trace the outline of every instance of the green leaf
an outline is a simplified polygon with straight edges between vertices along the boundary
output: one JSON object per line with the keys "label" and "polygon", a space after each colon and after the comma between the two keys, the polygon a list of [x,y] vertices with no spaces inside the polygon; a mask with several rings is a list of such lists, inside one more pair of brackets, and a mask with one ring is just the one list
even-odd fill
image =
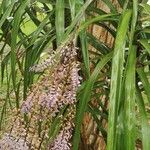
{"label": "green leaf", "polygon": [[[101,123],[99,119],[98,120],[97,112],[96,114],[95,108],[93,108],[89,106],[88,105],[87,111],[91,113],[94,119],[94,122],[95,120],[98,126],[98,128],[102,134],[106,141],[107,133]],[[99,116],[100,114],[101,113],[98,114]]]}
{"label": "green leaf", "polygon": [[98,51],[102,54],[107,54],[111,49],[106,45],[104,45],[106,44],[102,42],[92,35],[93,34],[87,33],[87,36],[89,44],[91,45]]}
{"label": "green leaf", "polygon": [[140,4],[143,8],[145,13],[150,15],[150,5],[148,4]]}
{"label": "green leaf", "polygon": [[[81,47],[83,58],[85,69],[86,78],[89,78],[90,74],[89,55],[88,49],[87,34],[85,30],[84,30],[79,33],[79,34],[81,45]],[[77,12],[81,9],[83,4],[84,4],[84,1],[82,0],[77,0],[76,3],[75,7],[76,5],[76,12]],[[81,23],[85,21],[85,15],[83,15],[81,21],[80,19],[80,23]]]}
{"label": "green leaf", "polygon": [[55,22],[56,30],[56,34],[57,46],[59,46],[63,38],[64,32],[64,0],[56,0],[55,16]]}
{"label": "green leaf", "polygon": [[12,27],[11,42],[11,66],[12,76],[12,80],[14,88],[15,91],[16,88],[16,51],[15,53],[16,49],[17,41],[17,37],[20,25],[20,23],[22,16],[25,11],[25,9],[29,2],[29,0],[24,0],[20,5],[18,9],[15,14],[14,19],[14,21]]}
{"label": "green leaf", "polygon": [[142,140],[143,150],[149,150],[150,148],[150,144],[149,140],[150,134],[150,127],[148,122],[149,120],[147,116],[144,104],[144,101],[141,93],[138,87],[137,86],[136,93],[136,98],[138,106],[140,110],[141,122],[140,122],[142,129]]}
{"label": "green leaf", "polygon": [[150,44],[149,44],[147,39],[142,39],[138,42],[140,42],[142,46],[146,49],[149,54],[150,54]]}
{"label": "green leaf", "polygon": [[118,16],[117,14],[103,14],[105,15],[100,15],[88,20],[89,21],[85,21],[79,28],[79,31],[81,31],[93,23],[97,22],[104,21],[119,20],[118,19],[117,15]]}
{"label": "green leaf", "polygon": [[127,12],[126,10],[122,16],[119,26],[117,30],[116,40],[115,41],[114,54],[112,64],[111,84],[110,95],[109,114],[108,125],[108,129],[107,146],[107,150],[116,150],[116,141],[117,143],[116,134],[117,131],[116,126],[117,126],[118,110],[119,100],[121,96],[122,82],[123,69],[125,68],[123,67],[124,61],[124,57],[126,40],[126,36],[128,28],[131,15],[131,11],[129,9]]}
{"label": "green leaf", "polygon": [[125,124],[124,122],[125,128],[125,146],[127,150],[133,150],[135,146],[135,126],[136,122],[135,117],[135,75],[136,57],[136,47],[134,46],[133,45],[129,51],[128,61],[126,69],[125,84],[125,102],[124,106],[125,112]]}
{"label": "green leaf", "polygon": [[74,0],[69,0],[70,9],[71,13],[71,15],[72,21],[74,19],[76,12],[75,7],[76,1]]}
{"label": "green leaf", "polygon": [[13,0],[13,1],[8,7],[4,13],[1,19],[0,20],[0,29],[6,19],[10,16],[10,15],[15,3],[15,0]]}
{"label": "green leaf", "polygon": [[74,19],[69,27],[68,27],[66,32],[64,36],[64,39],[67,39],[68,35],[72,32],[75,27],[77,27],[77,23],[81,21],[82,19],[83,14],[84,16],[85,11],[92,1],[93,0],[87,0],[77,13]]}
{"label": "green leaf", "polygon": [[139,68],[138,67],[137,72],[141,80],[145,90],[147,98],[148,98],[149,104],[150,102],[150,84],[145,72],[144,73],[144,68]]}
{"label": "green leaf", "polygon": [[135,117],[135,82],[136,64],[136,46],[132,45],[132,44],[134,40],[135,30],[137,22],[137,9],[138,4],[137,0],[133,0],[133,7],[132,14],[131,29],[129,39],[130,39],[129,44],[129,51],[127,63],[125,73],[125,85],[124,92],[125,98],[124,105],[125,115],[124,117],[126,121],[124,122],[125,130],[125,136],[124,140],[125,145],[125,149],[129,150],[133,150],[135,147],[135,127],[136,122]]}
{"label": "green leaf", "polygon": [[4,12],[5,12],[8,7],[10,3],[10,0],[4,0],[1,2],[0,11],[0,15]]}
{"label": "green leaf", "polygon": [[48,15],[47,15],[43,21],[42,21],[34,32],[31,37],[32,38],[30,42],[28,47],[30,47],[37,39],[39,35],[45,26],[46,26],[47,22],[48,21],[51,14],[50,14]]}
{"label": "green leaf", "polygon": [[86,31],[83,30],[83,31],[79,33],[81,44],[83,59],[85,67],[86,74],[86,78],[89,78],[90,74],[90,70],[89,59],[89,54],[88,49],[87,36]]}

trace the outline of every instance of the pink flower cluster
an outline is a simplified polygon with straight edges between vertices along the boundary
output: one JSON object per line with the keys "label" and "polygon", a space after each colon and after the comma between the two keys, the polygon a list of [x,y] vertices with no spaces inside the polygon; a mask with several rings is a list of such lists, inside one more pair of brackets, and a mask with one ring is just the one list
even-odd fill
{"label": "pink flower cluster", "polygon": [[30,68],[30,71],[39,72],[43,72],[44,70],[50,66],[54,65],[56,62],[56,55],[58,55],[58,52],[53,52],[48,58],[39,64],[35,65]]}
{"label": "pink flower cluster", "polygon": [[[74,127],[73,123],[76,109],[75,108],[76,98],[76,94],[77,90],[80,85],[81,78],[78,74],[79,68],[79,62],[77,62],[77,49],[71,41],[70,43],[65,46],[61,48],[50,56],[45,62],[31,68],[32,71],[36,71],[40,72],[45,70],[43,75],[38,82],[33,85],[26,99],[23,103],[20,110],[20,117],[22,117],[19,122],[17,126],[15,121],[14,123],[11,134],[9,134],[10,137],[14,135],[19,135],[19,137],[24,137],[26,143],[29,143],[29,149],[33,148],[34,149],[40,149],[41,147],[45,149],[44,145],[46,145],[45,141],[49,139],[49,134],[48,136],[49,129],[48,125],[52,123],[52,121],[56,115],[58,115],[61,110],[66,106],[68,106],[67,113],[62,119],[61,129],[59,133],[56,137],[51,143],[47,145],[48,150],[71,150],[71,145],[70,141],[72,136],[73,127]],[[9,138],[7,136],[0,141],[0,147],[2,142],[6,144],[9,143],[13,144],[14,141],[8,142]],[[21,128],[25,129],[25,133],[19,132]],[[28,122],[27,125],[24,120],[25,115]],[[22,150],[27,150],[27,145],[25,145],[25,149],[22,148]],[[19,144],[21,144],[21,141],[18,140]]]}
{"label": "pink flower cluster", "polygon": [[8,135],[10,134],[5,134],[1,140],[0,141],[0,150],[29,150],[28,146],[24,139],[23,138],[17,139],[15,137]]}
{"label": "pink flower cluster", "polygon": [[[79,68],[79,64],[76,60],[76,48],[71,45],[67,46],[61,50],[64,52],[61,55],[61,61],[50,75],[46,75],[40,84],[38,88],[39,89],[33,89],[28,96],[26,101],[23,104],[21,110],[24,113],[28,113],[34,106],[34,102],[43,107],[44,107],[48,108],[51,112],[53,117],[64,105],[73,104],[76,102],[76,93],[77,89],[80,84],[80,77],[78,74]],[[37,93],[39,94],[35,94],[35,92]]]}
{"label": "pink flower cluster", "polygon": [[71,144],[69,142],[70,138],[71,140],[72,134],[72,127],[73,126],[69,125],[68,126],[61,130],[57,137],[56,138],[53,142],[50,148],[48,149],[53,150],[70,150]]}
{"label": "pink flower cluster", "polygon": [[75,113],[75,106],[74,104],[72,108],[71,106],[68,110],[68,114],[64,120],[62,127],[62,128],[57,136],[54,141],[50,144],[48,149],[51,150],[70,150],[72,146],[72,143],[71,145],[70,141],[72,137],[72,133],[74,125],[73,122],[74,117]]}

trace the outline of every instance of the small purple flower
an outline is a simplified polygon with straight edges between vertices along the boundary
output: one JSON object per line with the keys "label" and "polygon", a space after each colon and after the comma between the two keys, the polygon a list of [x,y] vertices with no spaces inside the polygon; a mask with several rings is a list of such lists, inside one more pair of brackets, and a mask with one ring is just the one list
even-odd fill
{"label": "small purple flower", "polygon": [[[43,71],[50,66],[54,66],[53,69],[48,69],[43,75],[40,79],[40,82],[36,83],[32,87],[28,96],[27,97],[26,101],[22,103],[21,109],[21,113],[25,113],[30,121],[28,125],[28,129],[26,131],[26,125],[22,117],[22,114],[20,116],[16,116],[19,118],[18,124],[15,120],[14,126],[12,128],[11,136],[4,136],[2,140],[0,140],[0,150],[6,149],[9,150],[9,146],[13,150],[19,150],[18,146],[22,150],[28,150],[28,142],[30,146],[36,149],[35,147],[40,145],[37,141],[41,141],[41,137],[39,137],[39,127],[42,128],[42,133],[48,136],[48,131],[47,127],[52,120],[60,111],[65,105],[70,105],[67,108],[68,113],[66,113],[66,116],[61,118],[61,129],[59,133],[54,140],[49,146],[50,150],[71,150],[71,145],[70,141],[72,137],[72,131],[74,126],[73,123],[74,115],[75,111],[76,95],[77,90],[80,85],[81,78],[78,74],[79,68],[79,64],[76,60],[76,49],[72,41],[68,45],[57,50],[47,59],[41,63],[32,67],[30,70],[32,71],[39,72]],[[7,148],[2,147],[2,143],[8,144]],[[57,58],[59,54],[61,59]],[[46,136],[42,139],[45,140]],[[41,145],[42,147],[45,144]],[[23,140],[26,139],[26,141]],[[23,146],[24,143],[24,148]]]}
{"label": "small purple flower", "polygon": [[24,101],[21,107],[21,112],[24,113],[28,113],[31,109],[33,105],[33,100],[32,102],[33,97],[33,93],[31,93],[27,98],[25,102]]}
{"label": "small purple flower", "polygon": [[71,146],[70,140],[72,136],[72,132],[69,130],[70,128],[67,130],[61,130],[61,131],[57,137],[53,142],[52,145],[51,144],[49,150],[70,150]]}
{"label": "small purple flower", "polygon": [[29,148],[27,144],[24,140],[24,139],[21,138],[17,139],[14,137],[7,134],[6,133],[0,141],[0,150],[29,150]]}

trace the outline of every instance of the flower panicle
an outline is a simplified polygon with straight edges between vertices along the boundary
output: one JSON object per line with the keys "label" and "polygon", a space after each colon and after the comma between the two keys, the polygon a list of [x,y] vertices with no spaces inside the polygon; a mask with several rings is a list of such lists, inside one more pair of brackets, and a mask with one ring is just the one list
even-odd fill
{"label": "flower panicle", "polygon": [[[42,86],[39,86],[42,88],[38,91],[41,91],[37,94],[35,94],[34,91],[29,94],[26,101],[23,104],[21,110],[24,113],[28,113],[34,105],[33,106],[33,102],[36,99],[37,102],[40,106],[48,108],[51,112],[52,116],[55,116],[58,111],[65,105],[72,104],[76,102],[76,93],[77,89],[80,85],[80,82],[81,78],[78,74],[79,68],[79,62],[76,61],[77,49],[72,43],[63,48],[61,52],[61,61],[57,66],[53,73],[51,75],[51,83],[47,85],[47,83],[50,81],[44,80],[43,80]],[[36,95],[36,97],[34,96],[32,95]],[[35,91],[36,93],[37,91],[37,90]],[[32,101],[31,99],[32,97]]]}
{"label": "flower panicle", "polygon": [[[65,118],[62,118],[61,130],[52,143],[48,144],[48,150],[71,150],[71,145],[70,141],[72,137],[72,134],[74,126],[73,121],[74,123],[74,118],[76,110],[75,105],[77,101],[76,98],[76,94],[77,90],[80,85],[81,78],[78,73],[80,69],[79,68],[80,64],[77,60],[77,49],[72,42],[55,52],[48,61],[46,60],[44,65],[33,67],[33,71],[41,71],[47,67],[54,64],[53,69],[47,68],[47,70],[41,78],[39,82],[32,86],[26,99],[21,106],[20,111],[20,116],[24,121],[24,116],[26,116],[28,123],[22,121],[22,119],[18,124],[16,129],[15,125],[12,129],[11,135],[17,137],[26,137],[25,140],[26,143],[29,143],[30,147],[36,147],[43,146],[44,140],[47,140],[48,131],[49,131],[47,125],[51,123],[52,119],[68,104],[67,111]],[[20,129],[27,129],[23,135]],[[57,54],[61,57],[57,60]],[[55,59],[52,61],[50,60]]]}

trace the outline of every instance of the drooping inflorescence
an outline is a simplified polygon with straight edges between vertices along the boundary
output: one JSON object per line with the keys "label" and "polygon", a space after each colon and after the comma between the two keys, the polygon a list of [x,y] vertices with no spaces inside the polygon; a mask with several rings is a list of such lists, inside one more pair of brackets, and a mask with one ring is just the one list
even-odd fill
{"label": "drooping inflorescence", "polygon": [[[6,137],[5,135],[0,142],[0,147],[5,141],[8,148],[10,143],[14,143],[19,144],[24,143],[25,145],[24,150],[33,149],[35,150],[38,149],[58,150],[68,150],[71,148],[71,144],[70,140],[71,140],[74,123],[73,124],[76,108],[75,110],[76,97],[76,93],[78,88],[80,84],[80,76],[78,75],[79,67],[79,63],[76,58],[77,54],[77,49],[72,41],[58,50],[43,63],[33,67],[29,70],[34,71],[42,72],[41,71],[45,70],[44,75],[40,78],[39,82],[34,84],[30,90],[26,99],[21,106],[19,115],[16,117],[9,133]],[[53,140],[51,140],[50,133],[51,123],[56,121],[54,120],[59,116],[61,116],[60,126],[60,130]],[[15,147],[11,150],[20,150]],[[8,143],[7,141],[12,141]]]}

